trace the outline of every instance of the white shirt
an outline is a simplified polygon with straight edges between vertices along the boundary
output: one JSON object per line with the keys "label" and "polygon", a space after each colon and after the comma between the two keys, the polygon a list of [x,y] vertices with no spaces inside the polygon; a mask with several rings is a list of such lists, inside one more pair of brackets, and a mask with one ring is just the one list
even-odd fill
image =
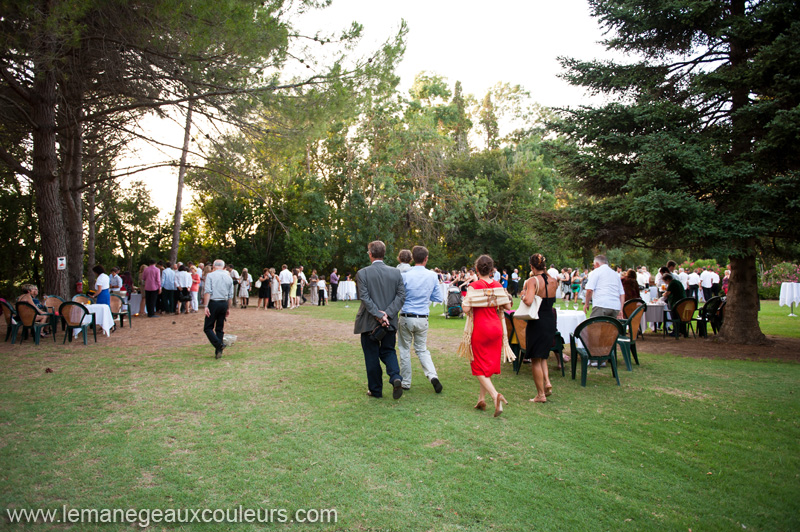
{"label": "white shirt", "polygon": [[501,274],[499,271],[495,271],[493,275],[493,277],[495,281],[500,282],[501,278]]}
{"label": "white shirt", "polygon": [[122,280],[120,276],[115,274],[109,275],[109,288],[113,291],[121,291],[123,284]]}
{"label": "white shirt", "polygon": [[321,278],[316,283],[318,288],[321,289],[325,289],[326,285],[325,280]]}
{"label": "white shirt", "polygon": [[519,276],[517,272],[512,272],[511,276],[511,280],[514,281],[515,281],[519,280]]}
{"label": "white shirt", "polygon": [[712,274],[709,270],[705,270],[699,275],[700,280],[700,284],[705,288],[711,288],[712,284]]}
{"label": "white shirt", "polygon": [[298,274],[298,279],[301,280],[303,285],[308,285],[306,277],[303,271],[300,271]]}
{"label": "white shirt", "polygon": [[556,268],[551,268],[547,270],[547,272],[548,276],[554,279],[559,279],[559,272]]}
{"label": "white shirt", "polygon": [[180,271],[176,273],[175,280],[175,284],[176,288],[185,288],[190,289],[193,283],[191,275],[188,271]]}
{"label": "white shirt", "polygon": [[650,276],[649,272],[638,272],[637,275],[637,281],[639,285],[647,287],[648,283],[649,285]]}
{"label": "white shirt", "polygon": [[688,275],[685,271],[678,274],[679,279],[685,290],[688,286]]}
{"label": "white shirt", "polygon": [[697,273],[693,271],[692,273],[688,274],[687,281],[687,285],[690,286],[694,286],[700,284],[700,277]]}
{"label": "white shirt", "polygon": [[95,290],[99,292],[106,289],[109,289],[109,276],[103,272],[102,274],[98,275],[95,285]]}
{"label": "white shirt", "polygon": [[655,281],[656,288],[657,287],[661,288],[660,287],[662,283],[663,277],[660,271],[656,274]]}
{"label": "white shirt", "polygon": [[604,264],[589,273],[586,290],[593,290],[591,303],[595,307],[601,307],[616,310],[621,310],[620,296],[625,294],[619,275],[606,264]]}
{"label": "white shirt", "polygon": [[712,279],[712,284],[717,284],[720,282],[720,278],[718,274],[717,273],[712,271],[711,273]]}
{"label": "white shirt", "polygon": [[239,272],[234,269],[231,269],[230,271],[230,275],[233,281],[239,280],[240,276]]}
{"label": "white shirt", "polygon": [[279,279],[281,284],[291,284],[293,280],[293,278],[292,273],[287,269],[285,269],[281,271],[279,275]]}

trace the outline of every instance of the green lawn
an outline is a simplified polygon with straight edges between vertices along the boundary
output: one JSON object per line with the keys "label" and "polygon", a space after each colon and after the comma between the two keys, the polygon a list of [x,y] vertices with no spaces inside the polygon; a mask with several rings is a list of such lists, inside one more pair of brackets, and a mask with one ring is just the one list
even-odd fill
{"label": "green lawn", "polygon": [[795,313],[799,317],[789,317],[791,309],[789,306],[779,306],[779,301],[762,301],[759,316],[759,322],[762,330],[765,334],[785,336],[787,337],[800,338],[800,308],[795,305]]}
{"label": "green lawn", "polygon": [[[555,394],[545,406],[527,402],[535,393],[528,368],[515,376],[508,365],[494,381],[510,402],[501,419],[472,409],[478,389],[465,361],[438,350],[433,353],[445,391],[436,396],[415,365],[414,388],[399,401],[367,399],[363,357],[354,335],[353,341],[331,344],[239,342],[218,362],[208,356],[208,348],[134,353],[120,350],[44,349],[39,355],[0,355],[6,358],[0,397],[1,508],[236,508],[337,509],[337,524],[269,525],[280,530],[530,531],[537,530],[795,530],[800,529],[800,430],[798,426],[800,365],[640,355],[642,366],[621,374],[622,386],[617,388],[607,369],[591,371],[586,389],[568,378],[554,377]],[[350,327],[357,306],[337,304],[322,310],[302,307],[297,315],[324,315]],[[264,530],[265,525],[213,524],[209,525],[152,525],[156,530]],[[433,334],[458,340],[464,321],[432,319]],[[131,525],[75,525],[76,530],[132,530]],[[35,530],[62,530],[64,525],[40,525]],[[16,528],[0,519],[0,527]]]}

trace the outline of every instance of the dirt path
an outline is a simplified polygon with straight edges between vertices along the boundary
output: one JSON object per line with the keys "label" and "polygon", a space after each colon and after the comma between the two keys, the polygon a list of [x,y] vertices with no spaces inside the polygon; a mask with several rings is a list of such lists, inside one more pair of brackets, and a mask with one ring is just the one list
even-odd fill
{"label": "dirt path", "polygon": [[[358,343],[358,339],[352,332],[352,324],[318,317],[326,310],[303,307],[301,311],[258,310],[252,307],[247,309],[233,309],[225,330],[237,335],[240,342],[260,341],[267,337],[274,341],[291,340],[315,343],[324,343],[335,341]],[[90,340],[89,349],[111,347],[131,348],[143,351],[154,351],[188,346],[207,345],[209,352],[214,353],[202,332],[203,317],[202,309],[199,313],[193,314],[155,318],[133,317],[133,327],[118,328],[109,338],[99,334],[97,344]],[[705,339],[666,338],[650,333],[643,339],[637,340],[637,347],[640,352],[657,355],[666,353],[697,358],[741,359],[752,360],[778,360],[794,362],[800,362],[800,339],[776,337],[769,337],[775,343],[769,347],[720,344],[715,338]],[[461,332],[439,330],[429,335],[429,346],[442,352],[455,351]],[[0,352],[13,352],[17,354],[32,353],[46,345],[50,348],[62,348],[63,333],[59,331],[56,345],[49,339],[43,340],[44,345],[36,347],[30,339],[21,345],[11,345],[9,341],[0,346]],[[5,327],[1,327],[0,334],[5,334]]]}

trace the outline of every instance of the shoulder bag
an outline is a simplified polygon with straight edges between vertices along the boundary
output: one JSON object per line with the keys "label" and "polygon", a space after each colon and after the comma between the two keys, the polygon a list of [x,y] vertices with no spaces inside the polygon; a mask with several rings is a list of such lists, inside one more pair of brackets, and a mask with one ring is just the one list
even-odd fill
{"label": "shoulder bag", "polygon": [[532,277],[536,282],[535,294],[531,305],[527,305],[524,301],[524,297],[520,301],[520,305],[514,314],[514,318],[518,318],[526,321],[537,320],[539,319],[538,314],[542,299],[536,292],[538,292],[538,277]]}

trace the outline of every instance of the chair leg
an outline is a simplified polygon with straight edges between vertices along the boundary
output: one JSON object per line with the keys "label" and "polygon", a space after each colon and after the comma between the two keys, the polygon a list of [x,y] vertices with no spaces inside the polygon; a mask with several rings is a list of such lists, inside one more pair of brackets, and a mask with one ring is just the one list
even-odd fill
{"label": "chair leg", "polygon": [[[630,352],[630,346],[629,342],[617,342],[622,352],[623,359],[626,365],[627,371],[632,371],[631,357]],[[616,354],[616,348],[615,351]]]}
{"label": "chair leg", "polygon": [[581,357],[581,366],[582,370],[581,375],[581,386],[584,387],[586,386],[586,382],[588,370],[588,364],[589,362],[588,357]]}
{"label": "chair leg", "polygon": [[[87,328],[82,328],[82,332],[83,336],[84,345],[86,345],[88,344],[87,339]],[[95,340],[96,342],[96,338],[95,336]]]}
{"label": "chair leg", "polygon": [[631,342],[631,353],[636,364],[636,365],[640,365],[639,362],[636,349],[636,346],[635,342]]}
{"label": "chair leg", "polygon": [[619,386],[621,385],[620,382],[617,368],[616,351],[615,349],[613,356],[610,359],[612,370],[613,375],[616,379],[618,387]]}
{"label": "chair leg", "polygon": [[563,356],[563,348],[559,350],[558,349],[557,354],[560,363],[562,375],[562,377],[565,377],[565,370],[564,366],[565,364]]}
{"label": "chair leg", "polygon": [[132,328],[132,323],[131,319],[132,319],[131,315],[130,310],[129,310],[127,315],[129,320],[129,327]]}
{"label": "chair leg", "polygon": [[10,323],[7,328],[7,333],[5,339],[6,343],[8,341],[11,336],[12,329],[12,325]]}

